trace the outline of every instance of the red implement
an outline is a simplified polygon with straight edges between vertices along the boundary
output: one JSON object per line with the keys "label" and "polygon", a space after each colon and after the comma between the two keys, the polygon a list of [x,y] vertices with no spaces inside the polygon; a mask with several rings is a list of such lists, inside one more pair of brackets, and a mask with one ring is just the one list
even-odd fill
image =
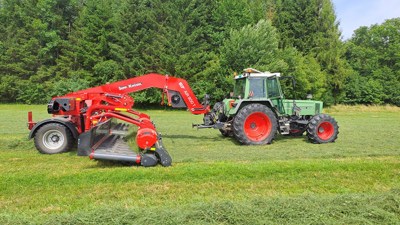
{"label": "red implement", "polygon": [[[98,159],[107,160],[128,161],[132,159],[136,163],[140,158],[141,164],[152,165],[156,161],[154,155],[158,157],[159,162],[168,166],[171,161],[168,154],[161,143],[161,138],[149,116],[132,109],[135,100],[127,94],[151,88],[158,88],[162,90],[162,94],[167,96],[168,105],[177,108],[186,108],[193,114],[207,114],[211,109],[206,98],[204,105],[200,104],[187,82],[183,79],[154,73],[144,75],[96,87],[69,93],[63,96],[53,97],[48,106],[48,113],[52,114],[53,118],[36,123],[32,122],[32,113],[28,117],[28,125],[31,130],[30,137],[35,139],[35,144],[40,152],[52,154],[67,151],[71,146],[72,138],[78,139],[78,155],[89,155],[96,160],[96,148],[103,149],[101,154],[97,154]],[[117,119],[138,127],[136,138],[136,142],[139,148],[148,155],[138,155],[121,156],[112,145],[105,149],[103,141],[108,140],[116,142],[123,132],[113,123],[109,123],[110,119]],[[103,130],[102,138],[97,137],[92,130],[100,124],[110,124],[108,130],[109,134],[105,135]],[[114,149],[112,154],[107,153],[110,148]],[[48,124],[54,125],[43,126]],[[160,158],[167,157],[167,159]]]}

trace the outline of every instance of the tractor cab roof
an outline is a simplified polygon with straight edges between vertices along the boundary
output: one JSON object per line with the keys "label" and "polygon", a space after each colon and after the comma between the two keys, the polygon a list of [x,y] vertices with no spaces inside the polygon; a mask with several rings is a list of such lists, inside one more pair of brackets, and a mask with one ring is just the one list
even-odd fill
{"label": "tractor cab roof", "polygon": [[249,77],[280,77],[280,73],[273,73],[266,71],[267,72],[262,72],[252,68],[246,68],[248,69],[244,69],[244,73],[236,76],[235,77],[234,79],[239,79]]}

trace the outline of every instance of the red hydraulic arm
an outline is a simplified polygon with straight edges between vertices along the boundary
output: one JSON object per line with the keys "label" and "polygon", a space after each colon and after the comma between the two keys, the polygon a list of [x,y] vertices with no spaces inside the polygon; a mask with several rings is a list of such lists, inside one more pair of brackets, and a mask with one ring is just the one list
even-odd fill
{"label": "red hydraulic arm", "polygon": [[80,94],[101,93],[124,94],[132,93],[151,88],[158,88],[163,90],[163,93],[167,94],[169,104],[171,101],[171,96],[168,96],[168,90],[173,91],[179,92],[181,96],[187,107],[192,114],[204,114],[209,112],[209,107],[201,105],[198,101],[196,97],[188,84],[186,80],[183,79],[155,73],[150,73],[145,75],[124,80],[100,86],[79,91],[71,94]]}
{"label": "red hydraulic arm", "polygon": [[[149,119],[148,115],[132,110],[134,103],[134,99],[127,94],[151,88],[158,88],[163,90],[163,95],[166,94],[168,98],[168,103],[173,106],[180,101],[184,101],[180,105],[186,107],[193,114],[207,114],[210,110],[210,106],[200,104],[186,80],[183,79],[155,73],[150,73],[144,75],[95,87],[66,94],[65,96],[54,97],[48,106],[48,112],[56,116],[58,115],[69,116],[69,120],[75,124],[79,133],[81,133],[89,130],[98,123],[106,119],[114,117],[136,125],[140,128],[149,128],[154,129],[154,126]],[[122,111],[127,112],[139,118],[133,118],[124,114],[118,113]]]}

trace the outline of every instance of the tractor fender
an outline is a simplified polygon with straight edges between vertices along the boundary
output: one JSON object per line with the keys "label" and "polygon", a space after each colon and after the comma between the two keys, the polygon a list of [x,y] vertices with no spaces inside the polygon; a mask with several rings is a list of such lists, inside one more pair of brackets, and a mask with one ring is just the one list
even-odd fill
{"label": "tractor fender", "polygon": [[75,139],[79,136],[78,130],[76,128],[75,124],[70,121],[67,119],[63,118],[59,118],[55,117],[56,118],[52,118],[41,121],[36,124],[31,130],[29,134],[28,138],[31,139],[33,138],[40,127],[46,124],[51,123],[57,123],[61,124],[65,126],[70,130],[72,134]]}
{"label": "tractor fender", "polygon": [[[241,101],[239,101],[237,105],[233,108],[229,110],[228,110],[230,115],[236,115],[240,109],[249,104],[257,103],[265,105],[270,108],[273,109],[273,103],[268,99],[261,100],[259,99],[244,99]],[[273,111],[275,111],[274,109]]]}

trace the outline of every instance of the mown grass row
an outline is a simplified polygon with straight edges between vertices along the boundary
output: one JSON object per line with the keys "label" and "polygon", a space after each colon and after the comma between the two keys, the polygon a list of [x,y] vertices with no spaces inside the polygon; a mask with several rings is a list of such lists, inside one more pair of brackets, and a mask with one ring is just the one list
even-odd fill
{"label": "mown grass row", "polygon": [[385,193],[373,195],[364,194],[320,195],[305,195],[294,197],[273,197],[269,198],[261,197],[248,199],[241,201],[219,200],[211,202],[199,202],[186,205],[177,204],[173,206],[156,205],[148,207],[128,206],[114,203],[106,206],[99,206],[77,210],[73,212],[62,212],[44,217],[42,215],[36,216],[21,214],[0,213],[0,224],[30,224],[34,223],[47,224],[161,224],[398,224],[400,219],[400,190],[393,190]]}
{"label": "mown grass row", "polygon": [[85,164],[70,166],[73,162],[51,162],[45,165],[38,165],[26,166],[22,169],[15,165],[15,169],[0,168],[2,172],[0,189],[3,195],[8,197],[4,198],[0,206],[8,210],[43,211],[48,207],[50,202],[60,210],[65,211],[77,210],[91,204],[105,204],[118,198],[121,202],[139,199],[134,203],[146,207],[166,201],[166,205],[172,201],[176,203],[192,203],[198,201],[211,201],[217,199],[242,200],[256,196],[294,195],[312,193],[318,194],[367,193],[383,192],[400,185],[398,178],[400,159],[383,159],[343,160],[296,161],[262,162],[254,163],[250,162],[188,163],[179,163],[170,168],[150,168],[110,167],[104,164],[98,167],[91,165],[89,169]]}

